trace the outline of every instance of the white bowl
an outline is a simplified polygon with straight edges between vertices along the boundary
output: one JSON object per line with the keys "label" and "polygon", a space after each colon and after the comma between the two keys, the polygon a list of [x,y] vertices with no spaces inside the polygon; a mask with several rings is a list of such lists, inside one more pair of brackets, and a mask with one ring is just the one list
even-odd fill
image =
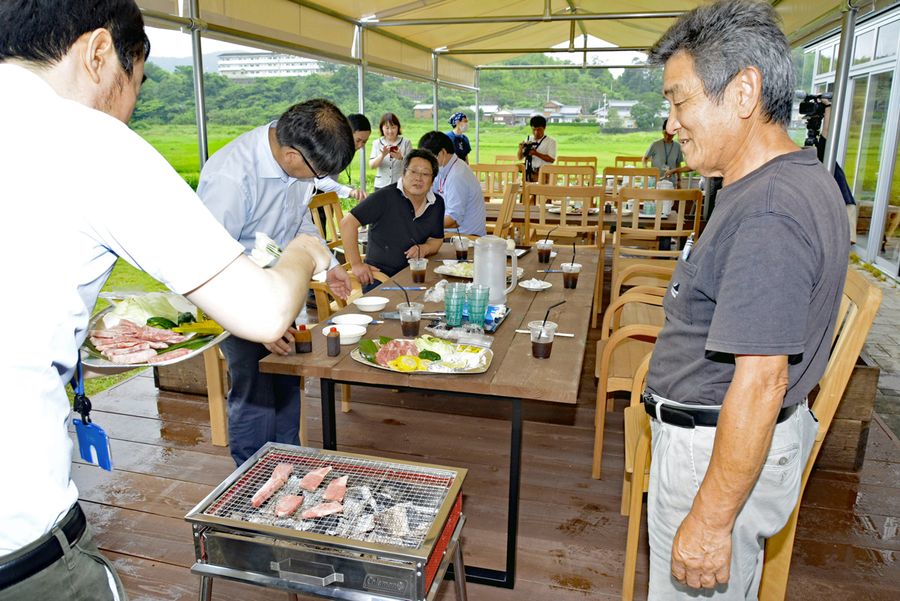
{"label": "white bowl", "polygon": [[365,296],[352,301],[360,310],[366,312],[375,312],[383,310],[389,301],[389,298],[378,296]]}
{"label": "white bowl", "polygon": [[356,344],[366,332],[367,328],[361,325],[345,324],[340,325],[327,325],[322,328],[322,334],[326,336],[331,330],[333,328],[337,329],[340,336],[340,344],[345,345]]}
{"label": "white bowl", "polygon": [[353,325],[366,326],[375,319],[372,316],[360,314],[344,314],[335,316],[332,320],[334,324],[345,325],[343,324]]}

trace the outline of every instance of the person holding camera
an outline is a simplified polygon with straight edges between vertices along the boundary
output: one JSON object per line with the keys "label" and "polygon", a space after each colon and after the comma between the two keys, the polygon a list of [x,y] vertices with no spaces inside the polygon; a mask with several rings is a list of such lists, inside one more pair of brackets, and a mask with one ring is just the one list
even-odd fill
{"label": "person holding camera", "polygon": [[519,159],[525,159],[526,180],[530,182],[536,182],[541,165],[554,163],[557,155],[557,148],[556,141],[545,134],[547,122],[543,116],[536,115],[531,118],[529,123],[532,129],[532,135],[528,136],[525,141],[519,143],[517,155]]}
{"label": "person holding camera", "polygon": [[382,115],[379,125],[381,136],[374,144],[371,152],[369,166],[376,171],[374,187],[376,191],[398,181],[403,173],[403,159],[408,155],[412,148],[409,140],[402,137],[402,132],[399,118],[393,113],[388,112]]}

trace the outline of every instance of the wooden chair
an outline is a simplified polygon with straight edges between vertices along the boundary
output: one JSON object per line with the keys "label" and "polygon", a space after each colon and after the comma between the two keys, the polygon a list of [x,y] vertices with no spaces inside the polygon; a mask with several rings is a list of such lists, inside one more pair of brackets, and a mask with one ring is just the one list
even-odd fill
{"label": "wooden chair", "polygon": [[644,167],[644,159],[643,155],[639,155],[635,156],[631,155],[619,155],[615,157],[615,167],[625,167],[640,168]]}
{"label": "wooden chair", "polygon": [[[337,192],[327,192],[312,196],[308,207],[313,220],[331,250],[340,249],[342,243],[340,237],[340,222],[344,216]],[[325,219],[323,223],[320,213],[320,207],[324,213]]]}
{"label": "wooden chair", "polygon": [[[882,298],[882,291],[851,267],[847,274],[830,356],[818,390],[812,409],[818,420],[818,433],[802,477],[800,496],[792,514],[783,530],[767,540],[759,597],[760,601],[782,601],[785,596],[798,515],[803,492],[818,454],[875,317]],[[642,515],[642,494],[648,487],[651,456],[649,418],[642,407],[635,405],[626,409],[625,439],[626,455],[626,474],[631,474],[628,489],[628,512],[629,520],[623,588],[623,600],[630,601],[633,597],[638,540]]]}
{"label": "wooden chair", "polygon": [[592,156],[558,156],[553,164],[564,166],[588,166],[593,167],[596,173],[597,165],[597,158]]}
{"label": "wooden chair", "polygon": [[[612,245],[612,279],[614,283],[623,269],[635,264],[652,265],[672,268],[681,252],[681,248],[692,233],[696,239],[699,235],[702,194],[699,190],[659,190],[628,187],[621,189],[616,204],[616,227],[614,233],[601,235],[600,246]],[[660,249],[659,241],[665,238],[674,239],[674,243],[669,250]],[[652,214],[641,215],[641,207],[652,206],[645,203],[654,204]],[[602,302],[599,298],[595,305],[594,323],[596,323],[596,314],[602,310]],[[602,290],[604,274],[601,270],[598,274],[598,289]],[[627,215],[624,207],[630,200],[634,208]],[[605,264],[605,251],[601,256]]]}
{"label": "wooden chair", "polygon": [[[525,218],[524,223],[526,244],[532,244],[553,231],[554,240],[561,239],[583,245],[596,245],[598,234],[602,227],[602,217],[598,213],[591,224],[589,209],[593,208],[599,211],[599,205],[603,190],[596,186],[560,186],[536,184],[528,184],[523,195],[525,204]],[[537,207],[537,220],[532,222],[531,213],[531,206]]]}
{"label": "wooden chair", "polygon": [[601,337],[597,344],[597,359],[595,367],[595,375],[598,379],[596,403],[594,447],[592,465],[592,476],[595,480],[600,478],[606,412],[613,410],[614,406],[608,395],[612,392],[632,390],[635,371],[646,356],[650,354],[664,322],[664,314],[662,310],[663,295],[655,294],[634,293],[630,292],[621,296],[615,303],[611,303],[604,315],[601,331]]}
{"label": "wooden chair", "polygon": [[515,205],[519,199],[521,189],[521,185],[517,184],[507,184],[504,190],[503,200],[498,213],[497,219],[493,224],[492,235],[504,238],[508,236],[512,225],[513,213]]}
{"label": "wooden chair", "polygon": [[510,164],[508,163],[517,164],[522,164],[524,159],[520,159],[514,154],[511,155],[496,155],[494,161],[495,163],[500,164]]}
{"label": "wooden chair", "polygon": [[227,378],[227,364],[221,350],[217,346],[206,350],[203,354],[205,374],[206,378],[211,430],[211,443],[215,446],[228,446],[227,422],[227,410],[226,393],[228,389]]}
{"label": "wooden chair", "polygon": [[509,184],[517,184],[522,185],[524,181],[524,164],[491,164],[479,163],[470,166],[481,184],[486,203],[498,198],[502,200],[505,187]]}
{"label": "wooden chair", "polygon": [[624,187],[641,188],[655,188],[659,175],[658,170],[650,168],[632,167],[605,167],[602,173],[600,185],[605,188],[607,199],[613,201],[617,198],[619,190]]}
{"label": "wooden chair", "polygon": [[596,182],[596,168],[591,166],[581,165],[571,165],[545,164],[540,167],[538,174],[538,179],[537,183],[545,185],[574,186],[594,186]]}
{"label": "wooden chair", "polygon": [[[361,284],[352,272],[348,262],[341,266],[349,273],[351,282],[351,292],[347,299],[342,299],[332,293],[326,282],[311,281],[309,287],[314,293],[318,323],[325,323],[333,313],[347,306],[349,302],[363,295]],[[342,385],[342,412],[350,412],[350,385]],[[305,441],[305,420],[303,416],[303,391],[301,385],[301,436]],[[373,274],[376,280],[385,282],[390,278],[383,273],[377,272]]]}
{"label": "wooden chair", "polygon": [[623,288],[628,287],[629,291],[645,288],[655,291],[662,290],[664,294],[674,271],[674,266],[635,264],[622,269],[613,282],[610,294],[610,304],[619,298]]}

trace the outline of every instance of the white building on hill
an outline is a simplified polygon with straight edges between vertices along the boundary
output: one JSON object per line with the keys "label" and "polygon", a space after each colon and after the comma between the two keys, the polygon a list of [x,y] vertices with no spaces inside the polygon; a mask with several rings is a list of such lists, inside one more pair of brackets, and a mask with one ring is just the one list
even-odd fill
{"label": "white building on hill", "polygon": [[302,77],[318,72],[322,69],[322,63],[316,60],[293,55],[268,52],[260,52],[256,53],[223,53],[218,56],[218,71],[221,75],[233,79],[243,79],[261,77]]}

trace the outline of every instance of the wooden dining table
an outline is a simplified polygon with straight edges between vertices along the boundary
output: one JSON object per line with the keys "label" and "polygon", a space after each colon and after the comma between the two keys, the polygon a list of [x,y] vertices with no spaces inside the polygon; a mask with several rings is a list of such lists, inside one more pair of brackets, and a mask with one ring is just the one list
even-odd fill
{"label": "wooden dining table", "polygon": [[[544,278],[553,286],[536,293],[519,287],[509,294],[506,304],[510,312],[492,336],[493,359],[486,372],[478,374],[401,373],[379,369],[351,358],[350,352],[356,345],[342,346],[339,356],[327,357],[323,336],[314,331],[313,352],[307,354],[271,355],[260,361],[260,370],[266,373],[319,377],[321,382],[322,428],[323,448],[336,451],[335,383],[406,390],[438,391],[467,398],[478,404],[486,402],[511,403],[510,457],[505,571],[466,565],[466,581],[508,588],[514,588],[522,441],[522,399],[571,405],[576,404],[591,317],[591,307],[599,255],[596,248],[579,248],[575,259],[582,267],[576,289],[564,289],[561,273],[536,273],[539,268],[559,269],[560,263],[571,261],[571,247],[559,247],[557,257],[548,265],[538,263],[537,251],[530,250],[517,261],[524,273],[521,279]],[[558,332],[571,333],[572,337],[555,337],[550,358],[542,359],[532,357],[530,335],[517,333],[516,329],[527,329],[528,322],[543,319],[549,306],[563,300],[567,303],[550,312],[549,320],[558,323]],[[430,258],[425,286],[431,287],[444,277],[434,272],[442,260],[455,257],[452,245],[445,243],[439,252]],[[385,320],[383,324],[369,326],[364,338],[402,338],[399,321]],[[395,305],[404,301],[403,290],[381,291],[377,288],[368,294],[390,298],[386,310],[395,310]],[[414,286],[407,268],[382,286]],[[427,302],[424,312],[443,310],[443,303]],[[424,291],[408,291],[411,300],[422,302]],[[351,305],[340,313],[358,312]],[[451,281],[466,281],[447,277]]]}

